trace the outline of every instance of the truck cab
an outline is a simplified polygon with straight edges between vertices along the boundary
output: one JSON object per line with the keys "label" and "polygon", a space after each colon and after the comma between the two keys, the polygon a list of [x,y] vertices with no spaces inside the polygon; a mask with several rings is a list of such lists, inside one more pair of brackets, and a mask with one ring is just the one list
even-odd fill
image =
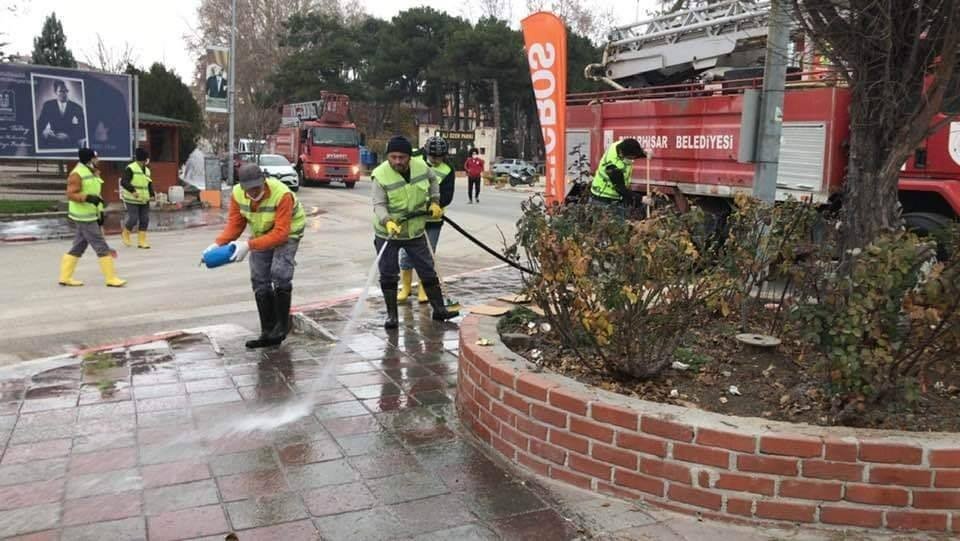
{"label": "truck cab", "polygon": [[318,120],[303,122],[299,130],[300,149],[297,166],[302,182],[328,184],[332,182],[343,182],[347,188],[353,188],[359,179],[361,167],[360,158],[360,139],[356,126],[351,123],[332,123]]}

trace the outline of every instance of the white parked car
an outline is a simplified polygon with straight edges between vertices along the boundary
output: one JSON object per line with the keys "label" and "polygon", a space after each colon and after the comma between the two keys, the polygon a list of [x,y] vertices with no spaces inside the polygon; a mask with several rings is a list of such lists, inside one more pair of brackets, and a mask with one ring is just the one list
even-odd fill
{"label": "white parked car", "polygon": [[299,177],[296,170],[284,156],[276,154],[261,154],[258,159],[258,164],[266,175],[274,177],[282,182],[295,192],[299,190]]}
{"label": "white parked car", "polygon": [[501,159],[490,168],[494,175],[508,175],[512,172],[523,173],[533,176],[537,173],[535,166],[529,162],[519,159]]}

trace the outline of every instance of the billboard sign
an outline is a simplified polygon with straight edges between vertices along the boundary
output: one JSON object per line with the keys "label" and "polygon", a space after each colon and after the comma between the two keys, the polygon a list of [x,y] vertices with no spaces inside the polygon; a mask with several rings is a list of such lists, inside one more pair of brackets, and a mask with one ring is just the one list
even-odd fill
{"label": "billboard sign", "polygon": [[207,46],[206,65],[205,108],[207,112],[225,113],[229,112],[228,103],[228,82],[230,74],[228,73],[229,63],[229,49],[222,47]]}
{"label": "billboard sign", "polygon": [[132,155],[132,123],[131,76],[26,64],[0,63],[0,159],[77,159],[77,148],[88,147],[96,151],[102,160],[128,160]]}

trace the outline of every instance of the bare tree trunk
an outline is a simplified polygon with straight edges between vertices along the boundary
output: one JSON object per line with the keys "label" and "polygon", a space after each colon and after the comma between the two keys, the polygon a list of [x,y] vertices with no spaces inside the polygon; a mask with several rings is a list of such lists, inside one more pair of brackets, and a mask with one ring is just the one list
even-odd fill
{"label": "bare tree trunk", "polygon": [[848,172],[844,189],[843,208],[844,244],[847,249],[864,247],[882,233],[898,229],[902,226],[898,193],[899,170],[895,170],[892,175],[883,173],[882,165],[886,159],[880,147],[882,141],[872,135],[870,130],[851,130],[850,153],[848,164]]}
{"label": "bare tree trunk", "polygon": [[500,132],[501,127],[500,118],[501,113],[500,106],[500,101],[498,80],[493,78],[493,121],[496,134],[495,135],[495,143],[493,151],[494,158],[495,157],[500,155],[500,147],[501,143],[500,140],[502,136]]}

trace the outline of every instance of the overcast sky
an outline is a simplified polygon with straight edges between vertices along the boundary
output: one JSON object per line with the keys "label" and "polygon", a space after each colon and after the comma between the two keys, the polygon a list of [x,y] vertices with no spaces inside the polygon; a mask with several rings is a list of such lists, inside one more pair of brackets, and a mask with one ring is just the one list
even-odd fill
{"label": "overcast sky", "polygon": [[[145,67],[157,60],[172,68],[185,80],[193,73],[194,59],[188,54],[183,37],[194,33],[196,28],[196,10],[201,0],[102,0],[65,2],[61,0],[16,1],[20,11],[12,17],[1,11],[0,31],[4,34],[0,40],[9,41],[8,52],[30,55],[34,37],[40,33],[45,18],[52,12],[56,12],[64,27],[68,45],[79,62],[94,57],[98,32],[109,48],[122,49],[125,42],[133,46],[139,64]],[[371,15],[387,19],[403,10],[424,5],[475,21],[480,13],[470,0],[455,2],[448,0],[361,0]],[[654,4],[655,0],[618,0],[615,14],[625,25],[635,21],[638,12],[643,19],[646,11]],[[513,27],[518,29],[520,19],[527,15],[524,0],[511,0],[512,6],[507,14]],[[605,9],[614,2],[607,0],[582,0],[585,4]],[[10,0],[0,0],[0,6],[8,5]]]}

